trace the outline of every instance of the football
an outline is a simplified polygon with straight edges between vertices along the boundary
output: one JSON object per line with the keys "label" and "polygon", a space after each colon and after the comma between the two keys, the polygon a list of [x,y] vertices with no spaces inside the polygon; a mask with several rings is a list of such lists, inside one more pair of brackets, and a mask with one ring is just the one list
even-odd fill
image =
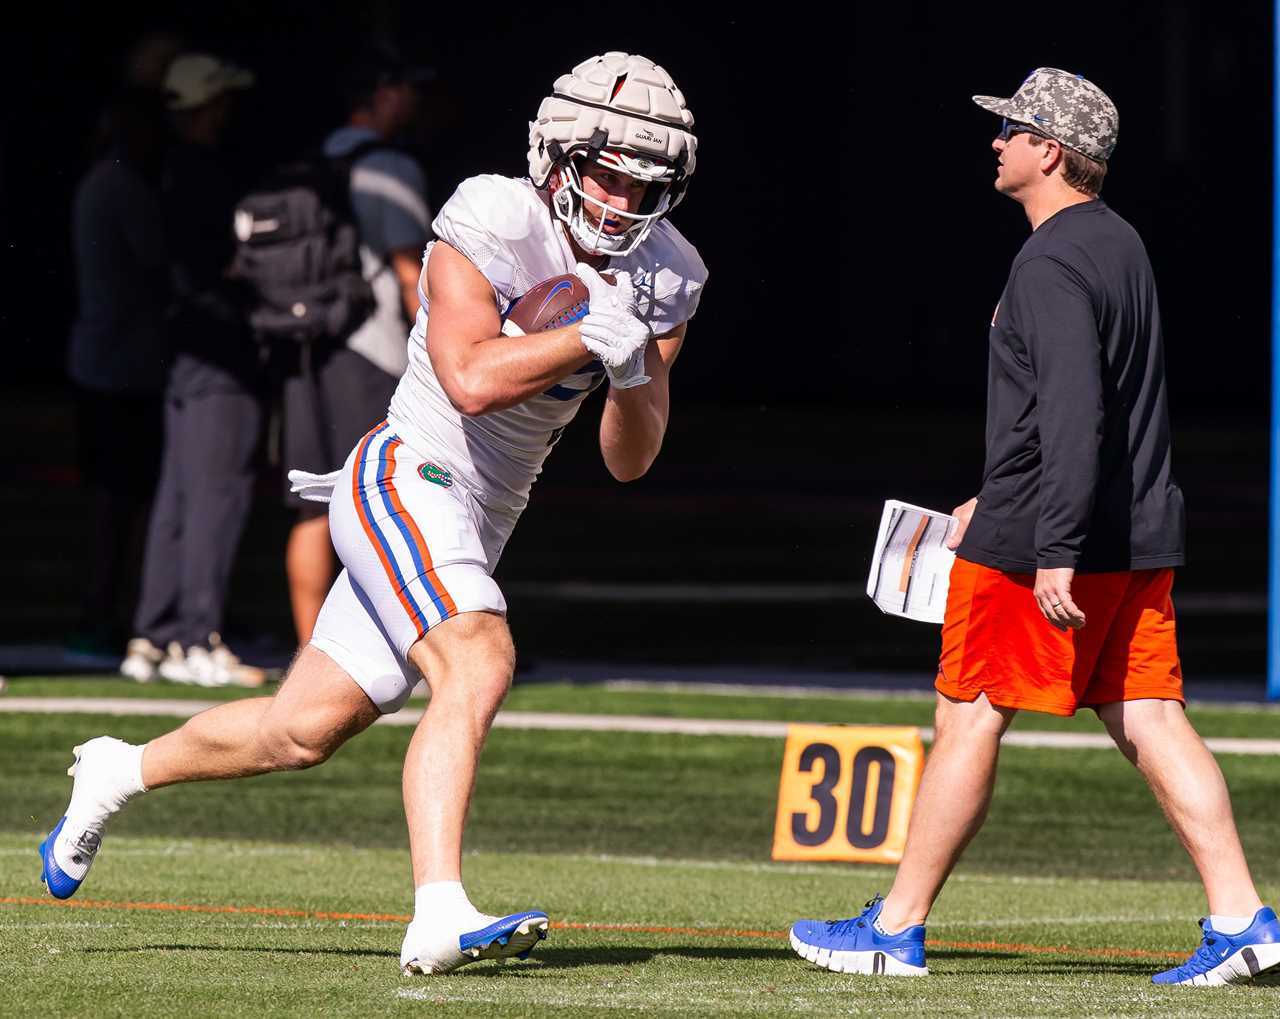
{"label": "football", "polygon": [[[541,282],[528,291],[509,308],[503,322],[503,333],[507,335],[524,335],[564,327],[582,319],[589,312],[589,292],[577,275],[565,274]],[[614,282],[607,276],[603,277],[610,282]]]}

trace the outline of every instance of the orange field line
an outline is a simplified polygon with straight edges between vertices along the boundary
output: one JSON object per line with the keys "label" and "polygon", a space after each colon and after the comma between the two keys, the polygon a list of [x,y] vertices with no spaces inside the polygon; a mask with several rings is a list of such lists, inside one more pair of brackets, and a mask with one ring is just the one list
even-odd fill
{"label": "orange field line", "polygon": [[[0,905],[15,905],[96,910],[123,910],[190,913],[245,915],[322,920],[353,920],[407,924],[413,917],[402,914],[339,912],[251,906],[187,904],[156,902],[120,902],[88,899],[66,900],[32,897],[0,897]],[[1066,954],[1097,958],[1134,958],[1158,960],[1181,959],[1186,953],[1165,952],[1107,947],[1099,948],[1084,948],[989,941],[976,942],[929,939],[926,944],[933,948],[994,951],[1018,954]],[[616,923],[553,921],[550,926],[554,929],[627,932],[710,938],[719,937],[758,938],[780,940],[787,937],[787,932],[730,928],[683,927]]]}
{"label": "orange field line", "polygon": [[324,920],[356,920],[407,923],[413,918],[407,915],[395,914],[329,912],[282,908],[224,905],[212,905],[148,902],[119,902],[99,900],[55,900],[31,897],[0,897],[0,904],[46,906],[66,908],[100,909],[217,914],[253,915]]}

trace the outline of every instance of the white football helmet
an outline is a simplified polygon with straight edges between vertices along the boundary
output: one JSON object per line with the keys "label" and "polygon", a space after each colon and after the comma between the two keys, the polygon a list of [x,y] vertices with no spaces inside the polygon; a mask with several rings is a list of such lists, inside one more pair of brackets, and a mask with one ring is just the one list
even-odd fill
{"label": "white football helmet", "polygon": [[[552,95],[544,99],[530,128],[529,171],[535,187],[554,187],[552,207],[556,216],[566,224],[575,242],[588,252],[612,256],[628,255],[643,241],[654,223],[669,213],[682,199],[695,166],[696,140],[692,132],[694,121],[683,96],[666,71],[643,56],[609,52],[585,61],[555,82]],[[593,199],[584,192],[577,160],[589,160],[650,184],[638,210],[626,213]],[[626,228],[618,233],[605,233],[606,221],[622,221]],[[595,223],[585,212],[590,203]]]}

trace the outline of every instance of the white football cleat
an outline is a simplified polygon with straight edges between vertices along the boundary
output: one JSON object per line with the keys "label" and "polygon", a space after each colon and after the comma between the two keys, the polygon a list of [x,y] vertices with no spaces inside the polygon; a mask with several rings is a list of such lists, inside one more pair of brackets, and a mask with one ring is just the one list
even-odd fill
{"label": "white football cleat", "polygon": [[[445,974],[469,962],[488,959],[527,958],[540,940],[546,939],[549,923],[547,915],[539,911],[529,911],[497,918],[476,912],[470,921],[462,926],[416,919],[409,925],[401,950],[401,969],[403,974]],[[477,929],[469,929],[472,922],[483,924]]]}
{"label": "white football cleat", "polygon": [[98,851],[106,822],[134,795],[145,790],[141,776],[142,748],[110,737],[98,737],[74,748],[76,758],[67,773],[75,778],[72,796],[65,813],[53,830],[40,845],[39,851],[42,858],[42,879],[51,894],[63,900],[72,896],[84,881]]}

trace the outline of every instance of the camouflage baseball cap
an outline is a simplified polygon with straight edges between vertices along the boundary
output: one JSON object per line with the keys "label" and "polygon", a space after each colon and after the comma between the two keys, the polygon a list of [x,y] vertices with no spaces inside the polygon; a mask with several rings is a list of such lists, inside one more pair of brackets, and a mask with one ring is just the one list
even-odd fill
{"label": "camouflage baseball cap", "polygon": [[983,108],[1008,119],[1029,125],[1065,146],[1093,159],[1105,162],[1115,147],[1118,135],[1118,112],[1113,102],[1100,88],[1082,76],[1058,69],[1043,67],[1034,70],[1011,98],[1004,99],[990,96],[973,96],[973,101]]}

